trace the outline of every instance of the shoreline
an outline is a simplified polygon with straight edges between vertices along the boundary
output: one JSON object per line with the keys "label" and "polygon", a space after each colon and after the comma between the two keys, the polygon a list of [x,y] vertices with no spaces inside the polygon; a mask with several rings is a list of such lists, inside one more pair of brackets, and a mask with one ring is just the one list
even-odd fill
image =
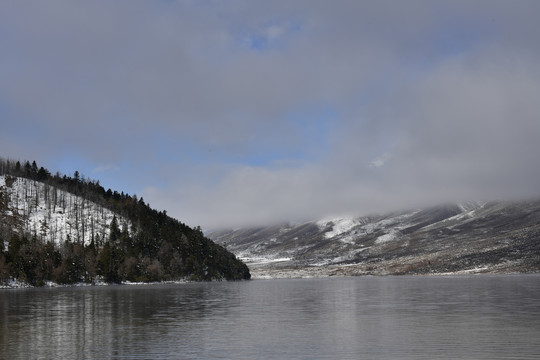
{"label": "shoreline", "polygon": [[[250,269],[251,276],[251,280],[305,279],[329,278],[338,277],[396,277],[408,276],[417,277],[451,277],[462,276],[523,275],[539,275],[540,271],[500,271],[488,270],[485,268],[478,268],[466,269],[453,272],[406,273],[395,273],[380,271],[358,272],[345,271],[352,266],[347,266],[343,267],[282,268]],[[119,283],[108,283],[101,281],[95,281],[91,283],[59,284],[49,281],[41,286],[35,286],[16,280],[10,279],[7,284],[0,284],[0,290],[32,289],[45,288],[97,287],[112,286],[144,286],[167,285],[180,285],[184,284],[197,283],[202,281],[191,281],[186,279],[157,282],[133,282],[127,281]],[[209,282],[220,282],[218,279]]]}
{"label": "shoreline", "polygon": [[46,281],[44,285],[40,286],[36,286],[20,281],[11,279],[5,284],[0,284],[0,290],[23,289],[46,288],[58,288],[81,287],[91,287],[114,286],[137,286],[146,285],[150,286],[153,285],[176,284],[178,285],[183,284],[193,283],[196,281],[184,280],[174,280],[158,282],[134,282],[126,281],[119,283],[109,283],[101,281],[94,281],[90,283],[81,282],[72,284],[60,284],[50,281]]}
{"label": "shoreline", "polygon": [[386,276],[456,276],[481,275],[539,274],[540,270],[536,269],[530,269],[513,266],[509,266],[505,263],[501,263],[493,266],[480,266],[468,268],[458,269],[454,271],[438,271],[434,269],[421,269],[422,271],[411,271],[407,264],[401,264],[400,266],[380,267],[374,267],[358,264],[319,266],[253,266],[250,270],[253,279],[292,279],[313,278],[336,277]]}

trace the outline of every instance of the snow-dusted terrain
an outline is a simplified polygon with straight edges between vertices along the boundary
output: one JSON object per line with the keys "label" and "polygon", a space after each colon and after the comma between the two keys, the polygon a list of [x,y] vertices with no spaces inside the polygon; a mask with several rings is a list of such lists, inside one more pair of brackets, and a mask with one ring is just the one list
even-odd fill
{"label": "snow-dusted terrain", "polygon": [[131,226],[128,220],[95,203],[43,183],[25,178],[17,178],[12,182],[6,183],[6,176],[0,176],[0,190],[7,194],[8,202],[8,210],[4,215],[11,218],[15,223],[15,227],[36,237],[41,241],[59,244],[65,241],[78,242],[89,244],[93,239],[96,241],[108,239],[110,232],[110,224],[116,215],[119,228],[125,227],[129,231]]}
{"label": "snow-dusted terrain", "polygon": [[250,267],[253,277],[305,277],[334,275],[395,274],[448,274],[492,272],[540,272],[540,201],[523,202],[494,202],[490,203],[472,202],[460,204],[451,204],[425,209],[420,209],[373,216],[332,218],[295,225],[287,224],[264,227],[214,232],[209,236],[242,258]]}

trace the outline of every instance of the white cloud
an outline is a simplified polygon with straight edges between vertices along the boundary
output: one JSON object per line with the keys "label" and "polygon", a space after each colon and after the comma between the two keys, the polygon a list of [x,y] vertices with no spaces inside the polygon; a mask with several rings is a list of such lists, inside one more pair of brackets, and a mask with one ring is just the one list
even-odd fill
{"label": "white cloud", "polygon": [[384,166],[386,162],[387,162],[391,159],[392,155],[389,153],[384,153],[384,154],[376,158],[371,162],[369,166],[373,168],[378,168]]}

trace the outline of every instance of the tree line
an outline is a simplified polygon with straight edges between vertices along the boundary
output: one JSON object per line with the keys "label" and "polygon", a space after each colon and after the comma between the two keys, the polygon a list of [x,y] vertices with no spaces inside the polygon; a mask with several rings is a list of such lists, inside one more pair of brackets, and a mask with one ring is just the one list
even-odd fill
{"label": "tree line", "polygon": [[[105,190],[97,181],[86,179],[77,171],[71,176],[51,172],[33,162],[12,161],[0,158],[0,175],[4,175],[5,185],[0,191],[0,282],[4,282],[11,278],[18,279],[33,285],[41,285],[50,280],[58,283],[67,284],[84,281],[89,283],[99,280],[110,282],[132,281],[141,282],[174,280],[178,279],[205,280],[224,279],[229,280],[250,279],[248,267],[225,249],[204,236],[199,227],[192,228],[181,222],[168,216],[166,212],[153,209],[142,198],[109,189]],[[109,225],[106,238],[99,232],[93,233],[89,241],[73,238],[62,239],[40,236],[41,229],[29,229],[24,227],[27,214],[9,202],[8,189],[18,179],[26,179],[44,185],[34,187],[39,194],[30,193],[24,201],[47,200],[50,207],[59,206],[58,195],[68,193],[112,211],[115,215]],[[79,219],[75,217],[75,224],[79,224]],[[84,216],[82,212],[73,216]],[[129,220],[121,223],[120,218]]]}

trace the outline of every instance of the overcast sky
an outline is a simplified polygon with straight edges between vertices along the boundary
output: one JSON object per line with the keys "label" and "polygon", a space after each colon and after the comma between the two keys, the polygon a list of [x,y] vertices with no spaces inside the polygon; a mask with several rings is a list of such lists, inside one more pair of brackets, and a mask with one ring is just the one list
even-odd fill
{"label": "overcast sky", "polygon": [[288,220],[297,221],[347,213],[358,215],[450,201],[506,199],[540,196],[540,1],[455,1],[328,1],[324,0],[264,1],[0,1],[0,157],[33,161],[52,170],[71,175],[76,170],[108,188],[142,196],[151,206],[193,226],[199,225],[206,229]]}

